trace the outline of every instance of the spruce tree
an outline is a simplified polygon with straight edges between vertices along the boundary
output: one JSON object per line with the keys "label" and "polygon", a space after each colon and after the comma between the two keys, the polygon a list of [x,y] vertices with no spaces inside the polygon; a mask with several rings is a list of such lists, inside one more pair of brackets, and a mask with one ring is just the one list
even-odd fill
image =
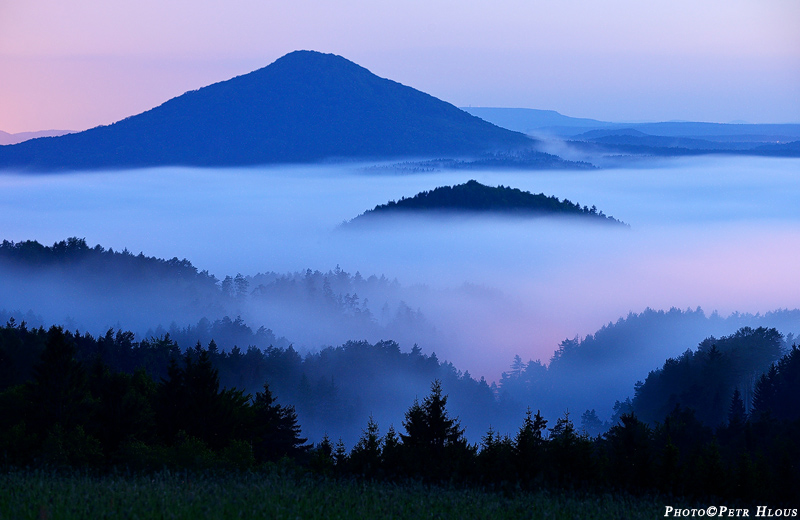
{"label": "spruce tree", "polygon": [[525,418],[514,440],[514,451],[518,475],[525,482],[533,480],[542,472],[544,461],[545,440],[544,433],[547,422],[538,410],[534,417],[529,406]]}
{"label": "spruce tree", "polygon": [[401,434],[402,442],[412,472],[437,479],[457,472],[459,467],[465,464],[474,454],[474,450],[469,447],[464,436],[464,431],[457,418],[451,418],[446,410],[447,396],[443,394],[440,380],[435,380],[431,387],[431,394],[420,404],[417,400],[406,413],[406,419],[403,424],[407,434]]}
{"label": "spruce tree", "polygon": [[363,430],[362,435],[351,452],[350,457],[351,468],[355,472],[367,476],[376,476],[381,465],[381,441],[378,426],[371,415],[368,422],[367,428]]}
{"label": "spruce tree", "polygon": [[400,438],[391,424],[383,440],[383,448],[381,456],[381,465],[386,475],[399,475],[403,470],[403,447]]}
{"label": "spruce tree", "polygon": [[47,334],[46,344],[39,363],[34,368],[34,382],[31,393],[33,426],[38,431],[45,431],[55,424],[60,424],[67,429],[85,422],[91,412],[91,401],[86,372],[80,362],[76,360],[76,347],[71,337],[64,333],[62,327],[52,327]]}
{"label": "spruce tree", "polygon": [[304,444],[308,439],[300,437],[301,429],[297,421],[297,416],[293,406],[282,406],[276,403],[267,383],[264,383],[263,392],[257,392],[252,404],[253,422],[251,427],[253,448],[256,459],[260,461],[275,461],[285,456],[296,456],[308,449]]}
{"label": "spruce tree", "polygon": [[732,397],[729,409],[728,418],[728,426],[732,429],[737,430],[741,428],[746,420],[745,406],[738,388],[735,388]]}

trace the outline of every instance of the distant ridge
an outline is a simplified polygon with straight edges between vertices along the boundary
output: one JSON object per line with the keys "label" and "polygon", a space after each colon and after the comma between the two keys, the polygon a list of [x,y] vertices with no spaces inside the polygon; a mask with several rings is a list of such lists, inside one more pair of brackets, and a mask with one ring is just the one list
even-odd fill
{"label": "distant ridge", "polygon": [[442,186],[430,191],[423,191],[410,198],[403,197],[398,201],[393,201],[376,206],[353,219],[347,224],[353,224],[369,221],[379,217],[395,214],[423,213],[491,213],[520,216],[540,216],[547,215],[578,216],[615,224],[627,225],[622,222],[604,214],[595,207],[581,206],[566,199],[560,200],[554,196],[547,196],[542,193],[536,194],[504,186],[490,187],[473,180],[464,184],[452,186]]}
{"label": "distant ridge", "polygon": [[42,131],[11,133],[0,131],[0,145],[6,145],[15,144],[32,139],[43,137],[54,137],[72,133],[74,132],[70,130],[46,130]]}
{"label": "distant ridge", "polygon": [[535,134],[540,133],[553,133],[557,135],[564,133],[570,135],[590,129],[604,128],[615,125],[613,123],[584,118],[578,118],[567,116],[553,110],[547,110],[524,108],[475,107],[461,107],[467,112],[504,128],[525,133]]}
{"label": "distant ridge", "polygon": [[463,110],[505,128],[545,139],[566,139],[573,148],[597,156],[610,156],[618,160],[623,157],[681,156],[715,154],[725,154],[786,157],[800,157],[800,124],[746,124],[676,121],[645,123],[618,123],[566,116],[554,111],[520,108],[468,107]]}
{"label": "distant ridge", "polygon": [[339,158],[356,159],[446,156],[468,156],[492,151],[524,148],[533,142],[522,134],[498,127],[420,91],[377,76],[340,56],[310,51],[295,51],[258,70],[178,96],[155,108],[112,124],[73,134],[0,147],[0,168],[25,168],[37,170],[145,167],[167,165],[224,166],[308,162]]}
{"label": "distant ridge", "polygon": [[787,142],[800,140],[800,124],[769,124],[719,123],[680,121],[637,123],[625,123],[604,121],[566,116],[555,111],[524,108],[464,107],[463,110],[504,128],[530,134],[548,134],[556,136],[580,138],[579,134],[605,130],[610,134],[634,130],[648,135],[670,137],[701,138],[716,141],[776,141]]}

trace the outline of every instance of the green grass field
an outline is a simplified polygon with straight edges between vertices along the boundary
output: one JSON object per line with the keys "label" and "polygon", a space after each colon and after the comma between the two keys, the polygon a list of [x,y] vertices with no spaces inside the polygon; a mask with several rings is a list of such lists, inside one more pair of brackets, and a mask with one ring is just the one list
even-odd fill
{"label": "green grass field", "polygon": [[68,474],[38,470],[24,471],[16,470],[0,475],[0,516],[1,520],[44,519],[60,520],[83,519],[224,519],[257,518],[294,519],[421,518],[497,519],[504,518],[593,519],[656,518],[663,514],[664,503],[652,498],[617,497],[606,494],[580,495],[543,492],[506,494],[408,484],[376,483],[330,479],[274,469],[256,473],[227,473],[219,475],[163,472],[136,476]]}

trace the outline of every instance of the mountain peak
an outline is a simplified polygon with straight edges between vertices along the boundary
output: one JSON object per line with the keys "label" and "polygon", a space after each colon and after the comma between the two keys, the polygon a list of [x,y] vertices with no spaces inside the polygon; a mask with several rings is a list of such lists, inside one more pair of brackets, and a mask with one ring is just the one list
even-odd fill
{"label": "mountain peak", "polygon": [[355,67],[366,71],[366,69],[343,57],[332,53],[325,53],[313,50],[295,50],[284,55],[271,64],[275,66],[287,64],[293,66],[302,66],[306,67],[313,64],[334,64],[345,65]]}
{"label": "mountain peak", "polygon": [[295,51],[256,71],[185,93],[141,114],[132,116],[113,124],[70,135],[0,148],[0,167],[26,167],[40,169],[139,167],[170,165],[223,166],[307,162],[336,158],[367,159],[437,156],[470,156],[492,150],[524,148],[532,142],[524,135],[497,127],[427,94],[373,74],[366,69],[340,56],[312,51]]}

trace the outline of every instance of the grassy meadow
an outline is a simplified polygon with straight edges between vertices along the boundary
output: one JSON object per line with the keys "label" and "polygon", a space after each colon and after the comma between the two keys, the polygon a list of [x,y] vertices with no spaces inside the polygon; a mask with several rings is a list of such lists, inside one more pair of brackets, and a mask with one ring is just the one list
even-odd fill
{"label": "grassy meadow", "polygon": [[603,494],[565,494],[542,491],[531,493],[499,493],[429,486],[418,484],[397,484],[323,478],[275,468],[257,473],[226,473],[214,475],[206,473],[166,472],[137,475],[93,475],[39,470],[14,470],[0,475],[0,519],[62,520],[81,519],[236,519],[240,518],[315,519],[467,518],[474,519],[524,518],[587,519],[655,518],[663,514],[664,503],[657,499]]}

